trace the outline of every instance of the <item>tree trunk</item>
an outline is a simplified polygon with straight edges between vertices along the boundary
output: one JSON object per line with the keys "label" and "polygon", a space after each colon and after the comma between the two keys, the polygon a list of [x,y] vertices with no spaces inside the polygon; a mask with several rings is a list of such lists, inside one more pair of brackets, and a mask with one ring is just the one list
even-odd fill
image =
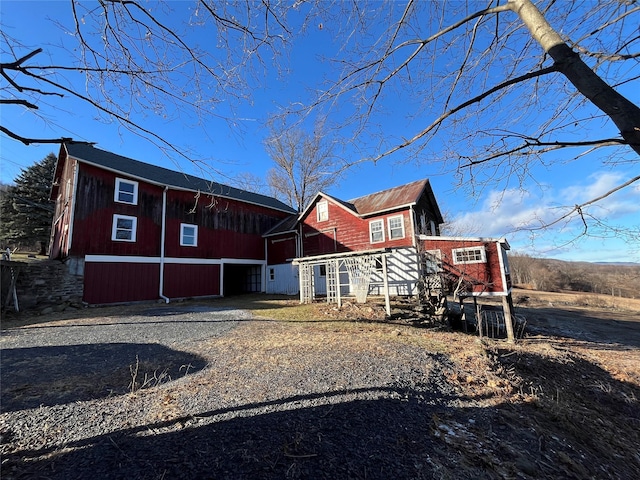
{"label": "tree trunk", "polygon": [[538,9],[530,0],[508,0],[512,10],[519,16],[534,38],[553,59],[556,67],[577,89],[581,93],[603,112],[610,117],[618,128],[622,137],[636,153],[640,154],[640,108],[621,95],[598,76],[588,65],[583,62],[578,53],[573,51],[562,39],[558,33],[552,28]]}

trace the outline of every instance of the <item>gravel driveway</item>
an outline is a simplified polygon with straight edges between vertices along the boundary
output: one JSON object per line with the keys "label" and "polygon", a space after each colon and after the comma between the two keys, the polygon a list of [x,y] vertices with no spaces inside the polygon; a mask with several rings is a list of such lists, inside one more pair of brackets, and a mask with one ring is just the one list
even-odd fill
{"label": "gravel driveway", "polygon": [[60,321],[8,330],[2,334],[2,478],[80,479],[85,478],[232,478],[388,478],[393,473],[405,478],[431,478],[431,469],[421,452],[431,438],[431,414],[453,398],[440,372],[440,359],[416,347],[355,342],[339,333],[306,331],[291,342],[291,329],[277,322],[250,320],[251,314],[241,310],[219,310],[204,305],[150,307],[131,315]]}

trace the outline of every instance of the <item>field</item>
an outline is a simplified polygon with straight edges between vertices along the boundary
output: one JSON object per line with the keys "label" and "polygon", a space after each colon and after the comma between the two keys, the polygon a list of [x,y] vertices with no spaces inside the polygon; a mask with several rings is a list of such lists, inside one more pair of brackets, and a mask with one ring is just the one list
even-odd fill
{"label": "field", "polygon": [[[346,304],[342,310],[326,304],[299,305],[296,299],[255,295],[163,306],[135,305],[63,312],[46,317],[9,317],[3,321],[3,349],[8,337],[39,330],[124,325],[166,318],[180,318],[181,310],[199,312],[210,308],[251,310],[253,317],[220,334],[168,345],[207,362],[205,368],[176,380],[160,381],[138,390],[126,384],[132,364],[124,365],[117,380],[103,370],[99,381],[111,384],[108,397],[60,387],[69,363],[49,372],[62,392],[39,408],[5,408],[19,400],[29,386],[3,393],[2,433],[3,478],[82,478],[83,472],[105,473],[105,478],[170,478],[208,475],[217,478],[386,478],[393,474],[397,478],[640,478],[640,301],[588,294],[515,291],[516,310],[527,319],[527,334],[514,345],[450,330],[442,326],[420,326],[402,319],[385,320],[380,305]],[[98,431],[85,431],[77,425],[99,416],[112,419]],[[51,434],[52,425],[64,432],[79,431],[65,436]],[[71,418],[62,426],[50,416]],[[202,323],[202,317],[192,317],[191,324]],[[7,370],[3,354],[3,385]],[[45,391],[47,379],[37,379]],[[50,418],[49,430],[42,426]]]}

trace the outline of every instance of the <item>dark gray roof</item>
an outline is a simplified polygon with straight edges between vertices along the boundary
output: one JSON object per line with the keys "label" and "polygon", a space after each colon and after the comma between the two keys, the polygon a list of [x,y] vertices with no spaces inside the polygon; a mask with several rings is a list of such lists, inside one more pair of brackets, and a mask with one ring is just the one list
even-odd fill
{"label": "dark gray roof", "polygon": [[271,236],[280,234],[295,231],[298,219],[298,215],[297,214],[286,217],[263,235],[263,237]]}
{"label": "dark gray roof", "polygon": [[82,143],[66,143],[65,147],[69,155],[81,161],[103,167],[113,171],[162,185],[193,191],[199,191],[262,206],[268,207],[290,213],[295,213],[295,209],[272,197],[250,192],[226,185],[139,161],[99,149],[90,144]]}

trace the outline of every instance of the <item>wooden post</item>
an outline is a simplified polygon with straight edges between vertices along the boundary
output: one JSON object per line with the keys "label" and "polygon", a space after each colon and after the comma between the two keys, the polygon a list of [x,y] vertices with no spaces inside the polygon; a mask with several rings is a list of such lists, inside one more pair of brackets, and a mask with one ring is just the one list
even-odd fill
{"label": "wooden post", "polygon": [[339,259],[335,259],[334,262],[335,262],[336,284],[336,297],[338,308],[341,308],[342,304],[341,297],[340,273],[340,264]]}
{"label": "wooden post", "polygon": [[503,297],[502,301],[503,305],[503,310],[508,343],[514,343],[515,340],[512,317],[513,319],[513,304],[511,300],[511,294]]}
{"label": "wooden post", "polygon": [[459,295],[459,300],[461,315],[461,321],[463,330],[466,334],[467,330],[467,320],[465,311],[464,306],[464,297],[460,296]]}
{"label": "wooden post", "polygon": [[391,315],[388,280],[387,259],[386,255],[383,254],[382,257],[383,277],[383,281],[385,297],[385,305],[387,317]]}
{"label": "wooden post", "polygon": [[477,297],[473,297],[474,299],[474,305],[475,309],[477,326],[479,336],[481,339],[483,335],[482,330],[482,321],[480,307],[477,301]]}

